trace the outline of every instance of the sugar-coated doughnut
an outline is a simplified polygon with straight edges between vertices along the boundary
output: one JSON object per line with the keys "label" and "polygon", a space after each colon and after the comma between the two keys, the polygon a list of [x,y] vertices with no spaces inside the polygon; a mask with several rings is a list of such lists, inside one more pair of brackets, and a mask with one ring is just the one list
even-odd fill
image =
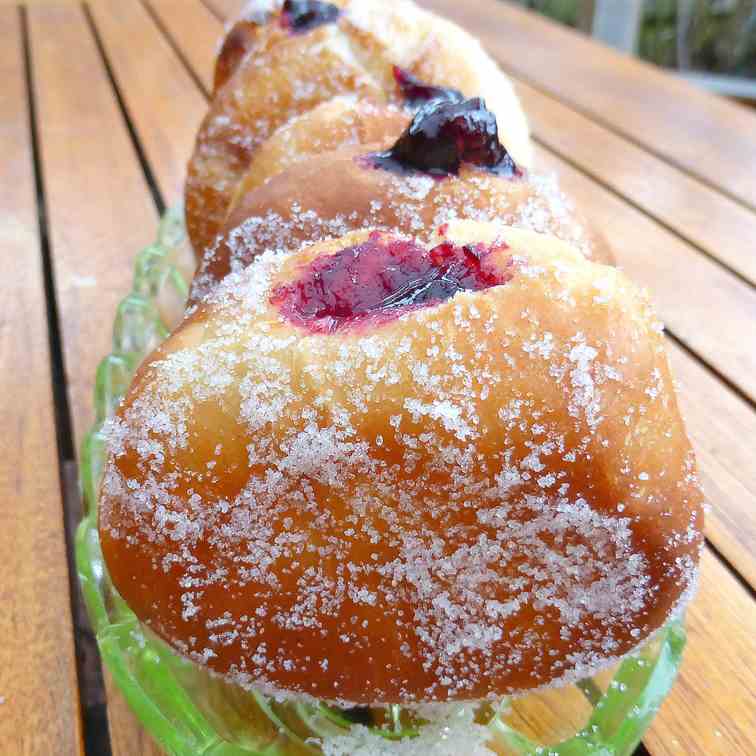
{"label": "sugar-coated doughnut", "polygon": [[225,280],[141,366],[128,394],[108,428],[109,454],[101,491],[99,530],[105,561],[114,585],[142,621],[185,655],[238,683],[268,690],[364,704],[481,699],[583,678],[631,651],[684,605],[692,590],[702,538],[701,498],[693,455],[678,412],[659,323],[644,294],[613,267],[596,264],[556,237],[482,223],[452,221],[425,242],[380,231],[359,231],[288,254],[268,252]]}
{"label": "sugar-coated doughnut", "polygon": [[[201,259],[190,293],[190,304],[197,304],[231,271],[245,266],[266,249],[296,251],[302,243],[322,240],[362,228],[378,228],[416,235],[422,241],[440,225],[458,217],[544,231],[577,245],[585,255],[603,263],[614,261],[606,241],[595,233],[558,188],[555,178],[526,173],[516,165],[498,138],[496,117],[479,98],[467,100],[435,101],[421,108],[400,138],[390,135],[370,145],[359,142],[329,152],[309,153],[306,159],[288,159],[289,168],[278,170],[284,162],[274,156],[286,152],[281,141],[274,138],[259,150],[265,164],[259,172],[253,164],[251,190],[239,192],[219,235]],[[325,118],[336,109],[330,102],[317,116]],[[287,129],[302,134],[296,119]],[[305,123],[316,116],[314,111],[304,117]],[[390,113],[381,117],[381,123],[389,123]],[[260,176],[275,174],[262,182]],[[369,106],[381,113],[382,106]],[[394,133],[400,123],[393,121]]]}
{"label": "sugar-coated doughnut", "polygon": [[[412,118],[406,109],[388,105],[377,105],[368,101],[358,101],[352,96],[342,96],[331,99],[296,117],[280,128],[257,148],[243,177],[239,183],[229,206],[228,214],[232,214],[242,198],[288,168],[315,155],[351,145],[361,145],[385,141],[391,144],[404,130]],[[319,189],[320,183],[313,190]]]}
{"label": "sugar-coated doughnut", "polygon": [[[529,167],[532,157],[527,124],[512,85],[473,37],[452,23],[418,7],[408,0],[339,0],[334,3],[267,3],[235,27],[221,50],[216,71],[217,89],[201,126],[188,170],[185,199],[187,230],[198,255],[202,253],[220,229],[237,186],[246,171],[257,147],[290,119],[337,95],[351,94],[380,103],[410,104],[398,70],[429,84],[455,89],[469,96],[482,96],[498,117],[503,140],[520,166]],[[326,9],[313,13],[302,9],[313,4]],[[267,23],[257,28],[257,23],[267,17]]]}

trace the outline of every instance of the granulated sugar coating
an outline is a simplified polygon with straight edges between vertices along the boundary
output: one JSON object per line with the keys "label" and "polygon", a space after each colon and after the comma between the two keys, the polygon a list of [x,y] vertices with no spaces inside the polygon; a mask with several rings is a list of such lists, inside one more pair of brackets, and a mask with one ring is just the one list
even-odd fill
{"label": "granulated sugar coating", "polygon": [[[512,85],[473,37],[452,23],[416,6],[408,0],[337,0],[333,3],[288,3],[289,14],[280,3],[253,3],[241,21],[231,30],[218,59],[215,76],[216,88],[207,114],[200,127],[188,171],[185,200],[187,230],[196,253],[201,255],[220,230],[235,192],[257,150],[274,132],[292,119],[339,95],[353,95],[364,101],[402,106],[408,101],[393,72],[397,66],[428,85],[457,90],[469,97],[482,96],[498,119],[502,141],[519,166],[528,167],[533,161],[527,123]],[[285,19],[300,20],[295,30]]]}
{"label": "granulated sugar coating", "polygon": [[[368,231],[312,245],[294,256],[268,250],[247,269],[231,275],[142,366],[126,399],[107,431],[111,451],[102,488],[99,535],[113,582],[140,618],[182,653],[238,683],[282,695],[301,694],[360,704],[477,700],[583,678],[631,651],[683,605],[692,590],[701,540],[701,501],[692,454],[679,417],[659,325],[644,295],[614,269],[591,263],[564,243],[532,232],[453,220],[427,243],[492,249],[485,265],[499,267],[502,283],[424,303],[386,320],[369,319],[328,334],[299,327],[281,312],[270,296],[327,256],[365,243]],[[330,742],[325,753],[382,753],[380,745],[358,731],[347,737],[366,740]]]}
{"label": "granulated sugar coating", "polygon": [[266,249],[296,251],[305,243],[336,238],[354,230],[379,228],[411,235],[423,243],[441,225],[461,218],[484,222],[493,222],[552,234],[580,249],[586,257],[602,262],[611,262],[611,255],[605,242],[594,235],[559,188],[555,177],[534,175],[505,177],[465,163],[457,176],[435,177],[422,172],[398,173],[374,167],[370,156],[387,145],[362,144],[311,156],[275,176],[264,185],[240,198],[226,222],[222,233],[206,251],[192,285],[190,303],[201,301],[230,271],[239,271]]}
{"label": "granulated sugar coating", "polygon": [[420,736],[398,740],[389,740],[363,726],[357,725],[352,726],[348,734],[334,736],[320,740],[313,739],[314,744],[320,745],[324,756],[459,756],[463,753],[467,756],[490,756],[494,752],[485,745],[491,738],[491,732],[484,726],[474,723],[474,707],[460,706],[445,716],[440,717],[423,727]]}

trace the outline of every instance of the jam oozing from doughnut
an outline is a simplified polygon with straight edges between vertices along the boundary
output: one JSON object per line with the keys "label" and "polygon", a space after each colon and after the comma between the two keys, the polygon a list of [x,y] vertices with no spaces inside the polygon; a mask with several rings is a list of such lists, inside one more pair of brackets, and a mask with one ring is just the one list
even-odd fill
{"label": "jam oozing from doughnut", "polygon": [[366,156],[363,160],[374,167],[397,171],[417,170],[438,176],[457,174],[462,163],[470,163],[497,174],[509,177],[522,175],[504,146],[499,142],[496,118],[481,98],[472,98],[460,102],[432,100],[419,110],[408,127],[390,150]]}
{"label": "jam oozing from doughnut", "polygon": [[303,33],[321,25],[334,22],[339,16],[341,11],[338,7],[330,3],[317,0],[285,0],[282,10],[281,21],[282,26],[294,33]]}
{"label": "jam oozing from doughnut", "polygon": [[512,270],[503,270],[491,260],[491,253],[506,248],[503,242],[492,247],[481,244],[459,246],[446,241],[428,250],[411,240],[388,239],[375,231],[365,242],[315,260],[306,267],[295,282],[280,286],[271,294],[271,301],[290,320],[316,333],[327,333],[371,319],[381,322],[394,318],[411,309],[439,304],[461,291],[477,291],[504,284],[512,278]]}
{"label": "jam oozing from doughnut", "polygon": [[406,103],[413,107],[418,107],[430,101],[443,101],[460,102],[465,99],[463,94],[456,89],[434,86],[423,82],[408,71],[395,65],[393,69],[394,78],[400,89]]}

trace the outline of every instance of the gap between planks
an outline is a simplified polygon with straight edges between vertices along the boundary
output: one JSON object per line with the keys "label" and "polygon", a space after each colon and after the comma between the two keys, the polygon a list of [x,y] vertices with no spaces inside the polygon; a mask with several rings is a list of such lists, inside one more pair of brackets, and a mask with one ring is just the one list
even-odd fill
{"label": "gap between planks", "polygon": [[82,754],[84,746],[73,617],[72,577],[69,568],[62,483],[63,455],[67,447],[65,433],[58,425],[55,380],[62,375],[55,363],[55,310],[48,297],[50,274],[46,243],[43,205],[38,202],[39,178],[34,127],[34,105],[30,89],[30,64],[24,14],[18,7],[0,7],[0,25],[7,33],[0,51],[0,73],[4,85],[0,91],[0,148],[4,157],[0,199],[3,215],[0,231],[9,280],[0,302],[0,353],[4,370],[0,374],[0,423],[5,431],[0,459],[0,546],[5,578],[0,588],[0,637],[0,740],[8,753],[49,754],[62,747],[66,753]]}
{"label": "gap between planks", "polygon": [[[107,322],[111,321],[122,286],[126,290],[132,271],[132,257],[120,261],[109,251],[116,248],[106,230],[110,219],[122,216],[122,183],[129,173],[115,146],[119,126],[123,126],[123,114],[118,112],[114,130],[88,131],[108,109],[109,102],[97,103],[97,76],[109,99],[115,94],[103,71],[98,68],[97,50],[79,6],[48,8],[33,5],[30,9],[33,62],[38,65],[34,77],[41,108],[37,113],[37,129],[43,134],[41,163],[52,168],[44,173],[46,195],[53,197],[47,216],[51,229],[55,291],[61,298],[64,330],[63,345],[69,357],[69,382],[79,441],[91,417],[91,388],[95,361],[107,351]],[[94,726],[87,733],[88,752],[97,756],[107,752],[107,727],[103,728],[101,700],[96,700],[89,723]],[[137,180],[137,195],[125,205],[133,215],[126,229],[134,223],[139,234],[139,206],[147,194],[138,168],[129,175]],[[111,684],[109,690],[109,712],[118,712],[118,725],[135,720]],[[152,238],[157,217],[154,210],[144,224]],[[107,312],[102,320],[96,316],[99,302],[106,301]],[[135,725],[121,741],[136,744]],[[133,234],[118,237],[132,248]],[[73,77],[80,72],[80,87],[70,86]],[[78,286],[77,280],[91,279],[95,285]],[[77,51],[75,62],[67,62],[72,48]],[[121,732],[117,725],[112,733],[115,743]],[[93,160],[92,146],[103,160]],[[109,177],[101,181],[96,167]],[[128,137],[124,141],[127,150],[139,144],[128,145]],[[62,109],[67,112],[55,122]],[[88,159],[76,161],[83,153]],[[103,191],[102,183],[113,191]]]}
{"label": "gap between planks", "polygon": [[29,127],[34,169],[34,177],[46,304],[56,430],[68,575],[79,693],[83,719],[84,748],[87,754],[105,755],[109,753],[109,739],[105,708],[105,697],[101,665],[96,642],[87,615],[77,575],[74,548],[76,530],[84,512],[78,488],[78,475],[71,413],[66,388],[66,370],[48,224],[49,219],[40,150],[33,63],[27,14],[23,6],[19,10],[21,23],[25,63],[25,85],[29,106]]}

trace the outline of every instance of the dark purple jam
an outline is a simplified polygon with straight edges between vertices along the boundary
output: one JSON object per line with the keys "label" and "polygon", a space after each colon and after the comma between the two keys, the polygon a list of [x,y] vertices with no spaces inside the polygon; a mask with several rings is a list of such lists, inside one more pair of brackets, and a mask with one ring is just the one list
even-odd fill
{"label": "dark purple jam", "polygon": [[407,104],[413,107],[419,107],[432,100],[442,100],[454,102],[460,102],[464,100],[464,95],[456,89],[434,86],[423,82],[408,71],[397,66],[393,66],[393,75]]}
{"label": "dark purple jam", "polygon": [[431,101],[419,109],[412,122],[390,150],[366,156],[365,161],[373,167],[396,171],[418,170],[436,176],[456,175],[462,163],[472,164],[499,175],[510,177],[522,175],[504,146],[499,142],[496,118],[480,97],[459,101]]}
{"label": "dark purple jam", "polygon": [[271,303],[277,306],[286,318],[314,333],[329,333],[368,321],[380,323],[394,318],[409,310],[441,303],[460,291],[477,291],[504,284],[512,278],[511,269],[504,272],[491,260],[491,253],[505,248],[502,243],[492,247],[481,244],[459,246],[446,241],[429,250],[410,240],[388,238],[376,231],[364,243],[315,260],[306,267],[295,282],[280,286],[271,294]]}
{"label": "dark purple jam", "polygon": [[285,0],[282,10],[281,19],[282,26],[294,33],[303,33],[324,24],[336,22],[341,12],[338,7],[330,3],[317,0]]}

